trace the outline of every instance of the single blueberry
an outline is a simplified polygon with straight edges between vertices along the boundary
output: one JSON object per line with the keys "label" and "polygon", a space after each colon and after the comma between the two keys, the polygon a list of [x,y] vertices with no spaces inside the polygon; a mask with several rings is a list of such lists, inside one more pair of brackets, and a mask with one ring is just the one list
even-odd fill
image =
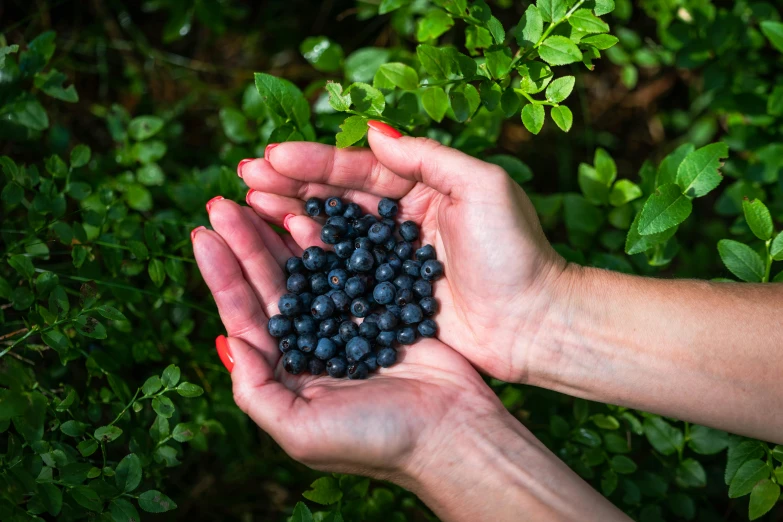
{"label": "single blueberry", "polygon": [[425,316],[431,316],[435,314],[438,309],[438,305],[434,298],[430,297],[425,297],[420,300],[419,304]]}
{"label": "single blueberry", "polygon": [[404,289],[412,289],[414,280],[409,276],[404,274],[399,276],[394,279],[394,284],[397,288]]}
{"label": "single blueberry", "polygon": [[335,244],[334,249],[335,253],[339,258],[344,259],[348,259],[351,255],[354,249],[353,241],[347,240]]}
{"label": "single blueberry", "polygon": [[396,272],[400,272],[402,268],[402,260],[395,253],[391,252],[387,256],[386,261]]}
{"label": "single blueberry", "polygon": [[378,244],[382,244],[391,237],[392,233],[392,229],[387,225],[383,223],[374,223],[370,228],[368,232],[368,237],[373,243]]}
{"label": "single blueberry", "polygon": [[364,293],[365,289],[365,285],[362,279],[358,277],[352,277],[346,280],[344,291],[351,297],[357,297]]}
{"label": "single blueberry", "polygon": [[417,325],[417,329],[419,333],[422,337],[434,337],[437,331],[437,325],[434,320],[430,319],[425,319]]}
{"label": "single blueberry", "polygon": [[311,271],[315,271],[323,269],[325,267],[327,260],[326,252],[321,248],[317,246],[311,246],[304,251],[302,258],[305,268]]}
{"label": "single blueberry", "polygon": [[359,334],[359,327],[353,322],[349,320],[341,322],[339,329],[339,334],[342,340],[346,343]]}
{"label": "single blueberry", "polygon": [[368,367],[369,372],[373,372],[378,368],[377,361],[377,357],[375,353],[370,353],[362,362]]}
{"label": "single blueberry", "polygon": [[369,341],[365,338],[360,336],[356,336],[349,340],[346,345],[345,349],[347,357],[356,361],[362,361],[371,351],[371,346]]}
{"label": "single blueberry", "polygon": [[322,320],[331,316],[335,311],[335,306],[332,299],[324,295],[320,295],[312,301],[310,310],[313,317],[317,320]]}
{"label": "single blueberry", "polygon": [[315,375],[320,375],[324,372],[326,368],[326,364],[323,360],[316,358],[310,358],[308,362],[308,370],[310,374]]}
{"label": "single blueberry", "polygon": [[319,325],[318,332],[319,337],[324,338],[328,338],[338,334],[339,330],[339,323],[336,318],[331,317],[321,321]]}
{"label": "single blueberry", "polygon": [[320,234],[320,238],[323,243],[332,245],[335,244],[343,237],[339,230],[335,226],[326,224],[321,230]]}
{"label": "single blueberry", "polygon": [[286,293],[278,300],[278,308],[280,313],[288,317],[298,316],[302,310],[301,303],[297,295],[290,293]]}
{"label": "single blueberry", "polygon": [[336,335],[331,337],[330,340],[332,340],[338,347],[339,348],[344,348],[346,341],[338,334]]}
{"label": "single blueberry", "polygon": [[380,265],[379,265],[375,272],[375,278],[378,282],[382,282],[389,281],[393,279],[395,275],[394,270],[389,264],[385,263]]}
{"label": "single blueberry", "polygon": [[398,207],[397,202],[388,198],[384,198],[379,201],[378,207],[378,212],[381,217],[388,218],[394,218],[398,212]]}
{"label": "single blueberry", "polygon": [[332,358],[336,355],[338,350],[338,346],[330,339],[326,338],[319,339],[314,352],[315,357],[324,361],[328,360]]}
{"label": "single blueberry", "polygon": [[305,268],[301,258],[297,257],[290,257],[286,262],[286,270],[289,275],[304,272]]}
{"label": "single blueberry", "polygon": [[354,248],[359,249],[372,250],[373,246],[374,246],[372,242],[366,237],[359,237],[354,240]]}
{"label": "single blueberry", "polygon": [[390,238],[384,242],[382,246],[389,252],[393,252],[396,246],[397,242],[393,237],[390,237]]}
{"label": "single blueberry", "polygon": [[413,247],[411,243],[406,241],[402,241],[395,244],[394,253],[402,260],[408,260],[412,256],[413,252]]}
{"label": "single blueberry", "polygon": [[362,236],[366,235],[369,229],[373,224],[377,222],[377,219],[373,216],[369,214],[366,214],[355,220],[351,224],[353,229],[358,236]]}
{"label": "single blueberry", "polygon": [[400,320],[405,324],[414,324],[420,322],[423,318],[423,312],[421,308],[416,304],[410,303],[402,307],[401,315]]}
{"label": "single blueberry", "polygon": [[327,254],[327,261],[325,271],[330,271],[334,269],[341,268],[344,266],[344,262],[334,252],[330,251]]}
{"label": "single blueberry", "polygon": [[304,315],[295,318],[293,322],[294,328],[299,335],[303,334],[312,333],[316,333],[317,324],[315,320],[309,315]]}
{"label": "single blueberry", "polygon": [[377,345],[382,346],[389,347],[393,345],[396,340],[396,332],[393,330],[389,330],[387,331],[381,331],[377,336],[375,341]]}
{"label": "single blueberry", "polygon": [[361,209],[358,204],[352,202],[345,205],[345,209],[342,216],[349,220],[357,219],[357,218],[361,217],[362,213]]}
{"label": "single blueberry", "polygon": [[347,363],[345,359],[341,357],[334,357],[328,361],[326,366],[326,370],[329,375],[334,378],[341,378],[345,376],[347,369]]}
{"label": "single blueberry", "polygon": [[395,299],[395,304],[401,307],[403,307],[409,303],[414,302],[414,294],[412,290],[406,289],[399,289],[396,294]]}
{"label": "single blueberry", "polygon": [[366,379],[368,376],[369,371],[367,366],[363,362],[359,362],[348,366],[347,373],[349,379],[355,380]]}
{"label": "single blueberry", "polygon": [[440,261],[434,260],[429,260],[424,262],[421,269],[421,277],[428,281],[432,281],[436,280],[442,276],[444,271],[443,265]]}
{"label": "single blueberry", "polygon": [[364,319],[363,323],[370,323],[377,324],[379,313],[375,312],[369,315]]}
{"label": "single blueberry", "polygon": [[271,335],[276,338],[284,337],[292,332],[292,323],[290,319],[280,314],[278,314],[271,317],[268,323],[268,330]]}
{"label": "single blueberry", "polygon": [[341,236],[347,234],[349,227],[349,221],[345,217],[341,216],[333,216],[326,219],[325,225],[333,226],[338,229]]}
{"label": "single blueberry", "polygon": [[367,272],[371,270],[374,263],[374,259],[372,253],[369,251],[361,248],[354,251],[349,261],[348,269],[355,272]]}
{"label": "single blueberry", "polygon": [[348,274],[345,270],[341,269],[334,269],[329,272],[328,278],[331,288],[336,289],[343,289],[348,278]]}
{"label": "single blueberry", "polygon": [[371,310],[371,304],[365,299],[360,297],[353,300],[350,306],[350,310],[352,315],[359,318],[362,318],[369,314]]}
{"label": "single blueberry", "polygon": [[307,356],[298,350],[291,350],[283,355],[283,368],[289,373],[296,375],[300,374],[305,371],[307,364]]}
{"label": "single blueberry", "polygon": [[419,236],[419,229],[415,222],[409,220],[402,223],[399,228],[399,232],[401,237],[406,241],[411,242],[416,240]]}
{"label": "single blueberry", "polygon": [[386,305],[386,310],[390,312],[396,317],[399,319],[401,317],[401,313],[402,307],[394,303]]}
{"label": "single blueberry", "polygon": [[378,325],[381,330],[393,330],[397,326],[398,322],[398,318],[391,312],[387,310],[383,312],[379,315],[378,321]]}
{"label": "single blueberry", "polygon": [[372,250],[372,252],[376,265],[382,264],[386,262],[388,253],[383,247],[379,246],[375,246]]}
{"label": "single blueberry", "polygon": [[351,299],[344,291],[340,290],[333,290],[333,292],[330,296],[335,306],[335,309],[342,312],[349,310],[351,305]]}
{"label": "single blueberry", "polygon": [[304,353],[309,353],[313,351],[318,343],[318,339],[315,333],[306,333],[298,336],[297,343],[298,350]]}
{"label": "single blueberry", "polygon": [[409,259],[403,262],[402,269],[403,273],[412,277],[418,278],[420,275],[421,264],[417,261]]}
{"label": "single blueberry", "polygon": [[415,254],[416,260],[422,263],[436,258],[435,250],[433,246],[428,244],[423,246],[416,250]]}
{"label": "single blueberry", "polygon": [[413,327],[407,326],[397,330],[397,340],[399,344],[404,345],[409,345],[414,343],[416,338],[416,331]]}
{"label": "single blueberry", "polygon": [[391,366],[396,363],[397,357],[397,353],[395,349],[388,347],[383,348],[377,352],[376,361],[379,367],[387,368]]}
{"label": "single blueberry", "polygon": [[308,289],[310,285],[309,284],[307,276],[303,273],[294,273],[288,277],[286,284],[286,288],[288,292],[295,294],[300,294]]}
{"label": "single blueberry", "polygon": [[375,339],[378,335],[380,333],[380,329],[377,325],[377,323],[371,322],[367,322],[365,319],[359,326],[359,335],[368,339]]}
{"label": "single blueberry", "polygon": [[308,215],[312,217],[315,217],[321,214],[323,207],[323,203],[321,199],[315,197],[311,197],[306,201],[305,205],[305,209]]}
{"label": "single blueberry", "polygon": [[393,284],[387,281],[379,283],[373,290],[373,297],[376,302],[383,305],[393,302],[395,296],[396,290]]}
{"label": "single blueberry", "polygon": [[313,296],[310,292],[303,292],[298,296],[301,304],[302,310],[308,310],[310,307],[312,302]]}
{"label": "single blueberry", "polygon": [[279,347],[280,351],[284,353],[297,346],[297,334],[288,334],[280,339],[279,343]]}
{"label": "single blueberry", "polygon": [[431,283],[422,279],[418,279],[420,280],[415,281],[412,288],[414,292],[418,298],[431,297],[432,295],[432,287]]}
{"label": "single blueberry", "polygon": [[310,280],[310,286],[311,290],[316,296],[325,294],[327,292],[332,288],[329,284],[328,276],[322,272],[318,272],[311,275]]}
{"label": "single blueberry", "polygon": [[345,205],[339,197],[331,197],[325,200],[325,211],[328,216],[336,216],[341,215],[344,211]]}

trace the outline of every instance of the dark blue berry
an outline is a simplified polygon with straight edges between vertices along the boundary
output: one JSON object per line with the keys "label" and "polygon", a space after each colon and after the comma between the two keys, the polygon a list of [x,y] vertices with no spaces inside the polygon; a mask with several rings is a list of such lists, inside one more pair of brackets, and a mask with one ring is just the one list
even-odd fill
{"label": "dark blue berry", "polygon": [[332,245],[337,243],[343,236],[340,232],[335,226],[331,225],[326,225],[321,229],[320,236],[321,240],[323,243]]}
{"label": "dark blue berry", "polygon": [[311,246],[304,251],[302,258],[305,268],[311,271],[315,271],[323,269],[327,262],[326,252],[321,248],[317,246]]}
{"label": "dark blue berry", "polygon": [[279,343],[279,347],[280,351],[284,353],[296,347],[297,345],[297,338],[296,334],[288,334],[280,339]]}
{"label": "dark blue berry", "polygon": [[367,214],[353,221],[352,226],[353,229],[358,236],[366,235],[369,229],[373,224],[377,222],[377,220],[373,215]]}
{"label": "dark blue berry", "polygon": [[367,322],[366,320],[359,325],[359,335],[368,339],[375,339],[381,331],[375,322]]}
{"label": "dark blue berry", "polygon": [[397,357],[397,353],[395,349],[389,347],[383,348],[377,352],[376,361],[379,367],[387,368],[395,364]]}
{"label": "dark blue berry", "polygon": [[305,209],[308,215],[312,217],[315,217],[321,214],[323,207],[323,203],[321,199],[314,197],[310,197],[305,204]]}
{"label": "dark blue berry", "polygon": [[357,362],[349,366],[347,370],[347,374],[349,379],[356,380],[366,379],[368,377],[369,371],[368,367],[362,362]]}
{"label": "dark blue berry", "polygon": [[354,249],[353,241],[347,240],[335,244],[334,249],[335,253],[338,257],[342,259],[346,259],[350,257]]}
{"label": "dark blue berry", "polygon": [[376,286],[373,291],[373,297],[376,303],[384,305],[391,303],[394,299],[396,290],[393,284],[389,282],[382,282]]}
{"label": "dark blue berry", "polygon": [[377,244],[381,244],[390,238],[392,233],[392,229],[387,225],[383,223],[374,223],[370,228],[368,232],[368,237],[373,243]]}
{"label": "dark blue berry", "polygon": [[412,244],[406,241],[396,243],[394,249],[394,253],[402,260],[408,260],[412,256],[413,252],[413,248]]}
{"label": "dark blue berry", "polygon": [[342,312],[349,310],[351,305],[351,299],[344,291],[340,290],[334,290],[330,297],[335,305],[335,309]]}
{"label": "dark blue berry", "polygon": [[341,216],[332,216],[327,219],[325,224],[328,225],[333,226],[338,229],[341,236],[347,234],[349,227],[349,221],[345,217]]}
{"label": "dark blue berry", "polygon": [[327,254],[327,261],[325,269],[326,271],[330,271],[337,268],[341,268],[343,266],[343,262],[334,252],[330,251]]}
{"label": "dark blue berry", "polygon": [[397,288],[404,289],[412,289],[414,281],[411,277],[403,274],[394,279],[394,284]]}
{"label": "dark blue berry", "polygon": [[375,279],[380,282],[390,281],[394,278],[395,274],[394,269],[387,263],[379,265],[375,272]]}
{"label": "dark blue berry", "polygon": [[344,270],[339,268],[330,271],[328,277],[329,283],[332,289],[343,289],[348,278],[348,273]]}
{"label": "dark blue berry", "polygon": [[311,358],[308,362],[308,370],[310,374],[314,375],[318,375],[323,374],[326,368],[326,364],[323,360],[316,358]]}
{"label": "dark blue berry", "polygon": [[417,261],[409,259],[403,262],[402,269],[403,273],[412,277],[418,278],[420,275],[421,264]]}
{"label": "dark blue berry", "polygon": [[386,261],[396,272],[400,272],[402,268],[402,260],[394,253],[388,253]]}
{"label": "dark blue berry", "polygon": [[420,280],[415,281],[412,288],[414,293],[418,298],[431,297],[432,295],[432,287],[431,283],[422,279],[418,279]]}
{"label": "dark blue berry", "polygon": [[419,333],[422,337],[434,337],[437,331],[437,324],[431,319],[425,319],[417,325],[417,329]]}
{"label": "dark blue berry", "polygon": [[397,243],[395,239],[391,237],[385,242],[384,242],[382,246],[389,252],[393,252],[395,248]]}
{"label": "dark blue berry", "polygon": [[308,310],[310,307],[312,302],[313,296],[310,292],[303,292],[298,296],[301,304],[302,310]]}
{"label": "dark blue berry", "polygon": [[383,312],[379,315],[378,322],[378,327],[382,330],[393,330],[397,326],[398,322],[398,318],[391,312],[387,310]]}
{"label": "dark blue berry", "polygon": [[371,310],[371,306],[369,302],[364,298],[361,297],[354,299],[350,306],[350,310],[352,315],[359,318],[363,318],[369,314]]}
{"label": "dark blue berry", "polygon": [[377,361],[377,357],[375,353],[370,353],[362,362],[366,365],[370,373],[378,369]]}
{"label": "dark blue berry", "polygon": [[438,309],[438,305],[434,298],[430,297],[426,297],[419,300],[419,305],[423,312],[424,316],[431,316],[435,314]]}
{"label": "dark blue berry", "polygon": [[416,338],[416,330],[412,327],[408,326],[397,330],[397,340],[399,344],[404,345],[409,345],[414,343]]}
{"label": "dark blue berry", "polygon": [[297,342],[297,346],[300,351],[304,353],[311,353],[315,348],[318,342],[317,334],[311,333],[307,333],[298,336]]}
{"label": "dark blue berry", "polygon": [[372,250],[374,246],[372,242],[366,237],[359,237],[354,240],[354,249],[364,249],[370,251]]}
{"label": "dark blue berry", "polygon": [[299,335],[310,333],[316,333],[317,325],[316,321],[309,315],[304,315],[294,318],[293,322],[294,328]]}
{"label": "dark blue berry", "polygon": [[346,281],[344,291],[351,297],[357,297],[364,293],[365,289],[365,285],[362,279],[358,277],[351,277]]}
{"label": "dark blue berry", "polygon": [[417,225],[412,221],[405,221],[400,225],[399,230],[400,236],[406,241],[411,242],[416,240],[419,236],[419,229]]}
{"label": "dark blue berry", "polygon": [[294,293],[287,293],[280,297],[278,304],[278,308],[280,313],[288,317],[292,317],[300,314],[302,310],[300,299]]}
{"label": "dark blue berry", "polygon": [[401,307],[403,307],[409,303],[414,302],[414,294],[412,290],[406,289],[399,289],[396,294],[395,299],[395,304]]}
{"label": "dark blue berry", "polygon": [[318,333],[319,337],[324,338],[328,338],[338,334],[339,330],[339,323],[336,318],[331,317],[324,320],[319,324]]}
{"label": "dark blue berry", "polygon": [[402,307],[400,319],[405,324],[414,324],[420,322],[423,318],[423,313],[421,308],[416,304],[410,303]]}
{"label": "dark blue berry", "polygon": [[328,216],[336,216],[341,215],[344,211],[345,205],[339,197],[331,197],[325,200],[325,211]]}
{"label": "dark blue berry", "polygon": [[300,374],[305,371],[307,364],[307,356],[298,350],[290,350],[283,355],[283,368],[289,373],[296,375]]}
{"label": "dark blue berry", "polygon": [[346,345],[345,349],[347,357],[356,361],[362,361],[371,351],[371,346],[369,341],[365,338],[360,336],[356,336],[349,340]]}
{"label": "dark blue berry", "polygon": [[338,347],[339,348],[343,348],[345,345],[346,341],[338,334],[336,335],[331,337],[330,340],[332,340]]}
{"label": "dark blue berry", "polygon": [[401,306],[398,305],[394,303],[386,305],[386,310],[390,312],[396,317],[399,319],[401,315]]}
{"label": "dark blue berry", "polygon": [[344,358],[340,357],[334,357],[328,361],[326,366],[326,370],[329,375],[334,378],[341,378],[345,376],[347,369],[347,362]]}
{"label": "dark blue berry", "polygon": [[388,198],[384,198],[379,201],[378,207],[378,212],[381,217],[388,218],[394,218],[398,212],[398,206],[396,202]]}
{"label": "dark blue berry", "polygon": [[374,257],[370,251],[363,249],[356,249],[353,253],[348,264],[348,269],[355,272],[367,272],[372,269],[374,262]]}
{"label": "dark blue berry", "polygon": [[422,263],[432,259],[436,258],[435,248],[428,244],[423,246],[416,250],[416,260]]}
{"label": "dark blue berry", "polygon": [[359,327],[353,322],[349,320],[342,322],[339,328],[339,334],[342,340],[346,343],[359,334]]}
{"label": "dark blue berry", "polygon": [[422,278],[428,281],[432,281],[436,280],[442,276],[444,271],[443,265],[440,261],[434,260],[428,260],[422,264],[421,273]]}
{"label": "dark blue berry", "polygon": [[326,338],[319,339],[314,352],[315,357],[325,361],[331,359],[336,355],[338,350],[338,346],[330,339]]}
{"label": "dark blue berry", "polygon": [[324,295],[319,295],[312,302],[310,310],[312,315],[315,319],[320,321],[329,317],[335,312],[335,306],[333,301],[331,298]]}
{"label": "dark blue berry", "polygon": [[389,330],[387,331],[381,331],[376,338],[376,344],[380,346],[384,346],[389,347],[393,345],[396,340],[396,332],[393,330]]}
{"label": "dark blue berry", "polygon": [[310,277],[310,286],[311,290],[316,296],[324,294],[332,288],[329,284],[328,276],[322,272],[317,272]]}
{"label": "dark blue berry", "polygon": [[268,323],[268,330],[271,335],[276,338],[284,337],[292,332],[292,323],[290,319],[280,314],[278,314],[271,317]]}
{"label": "dark blue berry", "polygon": [[302,273],[295,273],[288,277],[286,284],[286,288],[288,292],[295,294],[300,294],[306,291],[310,286],[306,275]]}
{"label": "dark blue berry", "polygon": [[384,248],[379,246],[375,246],[372,250],[372,252],[376,265],[379,265],[385,263],[387,258],[387,252]]}
{"label": "dark blue berry", "polygon": [[305,268],[301,258],[297,257],[290,257],[286,262],[286,270],[289,275],[304,272]]}
{"label": "dark blue berry", "polygon": [[364,319],[363,323],[372,323],[377,324],[379,313],[375,312],[369,315]]}
{"label": "dark blue berry", "polygon": [[345,209],[342,216],[349,220],[356,219],[361,217],[362,213],[361,209],[358,204],[352,202],[345,205]]}

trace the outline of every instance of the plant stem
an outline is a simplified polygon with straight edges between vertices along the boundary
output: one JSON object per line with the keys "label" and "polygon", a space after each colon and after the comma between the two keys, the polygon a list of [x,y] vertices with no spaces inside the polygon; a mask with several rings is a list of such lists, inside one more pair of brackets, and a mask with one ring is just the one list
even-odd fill
{"label": "plant stem", "polygon": [[768,283],[770,279],[772,261],[771,252],[770,254],[771,239],[766,241],[766,267],[765,274],[762,281],[764,283]]}
{"label": "plant stem", "polygon": [[526,93],[520,89],[514,89],[514,91],[524,96],[531,104],[536,105],[548,106],[557,107],[560,105],[558,104],[546,101],[542,101],[536,100]]}
{"label": "plant stem", "polygon": [[141,391],[141,388],[138,388],[132,399],[130,401],[123,409],[118,415],[109,425],[109,426],[113,426],[115,423],[119,421],[124,414],[130,407],[135,401],[138,395]]}

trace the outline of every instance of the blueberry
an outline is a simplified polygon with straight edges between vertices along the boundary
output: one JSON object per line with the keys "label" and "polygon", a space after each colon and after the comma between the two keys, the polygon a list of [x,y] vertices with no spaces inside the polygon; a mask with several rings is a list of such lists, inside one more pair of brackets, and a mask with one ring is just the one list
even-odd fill
{"label": "blueberry", "polygon": [[325,200],[325,211],[328,216],[336,216],[341,215],[344,211],[345,205],[339,197],[331,197]]}
{"label": "blueberry", "polygon": [[323,269],[325,267],[327,260],[326,252],[321,248],[317,246],[311,246],[304,251],[302,258],[305,268],[311,271],[315,271]]}
{"label": "blueberry", "polygon": [[361,248],[354,251],[348,263],[348,269],[355,272],[367,272],[371,270],[374,263],[374,259],[372,253],[369,251]]}
{"label": "blueberry", "polygon": [[351,299],[344,291],[340,290],[334,290],[332,294],[331,293],[331,298],[335,306],[335,309],[342,312],[349,310],[351,305]]}
{"label": "blueberry", "polygon": [[397,340],[399,344],[404,345],[409,345],[414,343],[416,338],[416,330],[412,327],[408,326],[397,330]]}
{"label": "blueberry", "polygon": [[396,224],[394,220],[390,218],[384,218],[380,220],[380,222],[388,226],[393,234],[396,228]]}
{"label": "blueberry", "polygon": [[331,317],[324,320],[319,324],[318,333],[319,337],[324,338],[328,338],[338,334],[339,330],[339,323],[336,318]]}
{"label": "blueberry", "polygon": [[365,319],[359,326],[359,335],[368,339],[375,339],[381,331],[375,322],[367,322]]}
{"label": "blueberry", "polygon": [[436,280],[442,276],[444,271],[443,265],[440,261],[434,260],[429,260],[423,263],[421,271],[421,277],[428,281],[432,281]]}
{"label": "blueberry", "polygon": [[396,332],[393,330],[386,331],[381,331],[376,338],[376,345],[382,346],[389,347],[393,345],[396,340]]}
{"label": "blueberry", "polygon": [[420,322],[423,318],[423,312],[421,308],[416,304],[410,303],[402,307],[401,315],[400,320],[405,324],[414,324]]}
{"label": "blueberry", "polygon": [[349,320],[341,322],[339,329],[339,334],[342,340],[346,343],[359,334],[359,327],[353,322]]}
{"label": "blueberry", "polygon": [[395,239],[391,237],[385,242],[384,242],[382,246],[389,252],[393,252],[395,248],[397,243]]}
{"label": "blueberry", "polygon": [[329,375],[334,378],[340,378],[345,376],[347,368],[347,363],[345,359],[341,357],[334,357],[328,361],[326,366],[326,370]]}
{"label": "blueberry", "polygon": [[314,352],[315,357],[325,361],[331,359],[336,355],[338,351],[338,347],[331,339],[325,338],[319,339]]}
{"label": "blueberry", "polygon": [[305,209],[308,215],[312,217],[315,217],[321,214],[323,207],[323,203],[321,199],[314,197],[310,197],[305,204]]}
{"label": "blueberry", "polygon": [[393,348],[387,347],[388,348],[383,348],[377,352],[376,361],[379,366],[385,368],[392,366],[396,362],[397,358],[397,352]]}
{"label": "blueberry", "polygon": [[310,310],[313,317],[317,320],[322,320],[331,316],[335,311],[335,306],[332,299],[324,295],[320,295],[312,301]]}
{"label": "blueberry", "polygon": [[332,250],[327,253],[327,261],[325,269],[326,271],[330,271],[334,269],[341,268],[344,266],[344,261],[339,258]]}
{"label": "blueberry", "polygon": [[335,226],[326,224],[321,230],[320,235],[321,240],[323,243],[332,245],[337,243],[342,237],[342,235],[339,230]]}
{"label": "blueberry", "polygon": [[310,292],[303,292],[298,296],[303,310],[308,310],[312,302],[313,296]]}
{"label": "blueberry", "polygon": [[338,334],[329,338],[339,347],[337,348],[344,348],[346,341]]}
{"label": "blueberry", "polygon": [[394,218],[398,211],[398,206],[396,202],[388,198],[382,198],[378,205],[378,212],[381,217],[388,218]]}
{"label": "blueberry", "polygon": [[362,362],[358,362],[349,366],[347,370],[347,374],[349,379],[367,379],[369,371],[366,365]]}
{"label": "blueberry", "polygon": [[314,375],[318,375],[323,374],[326,368],[326,364],[323,360],[315,358],[311,358],[308,362],[308,370],[310,374]]}
{"label": "blueberry", "polygon": [[318,342],[317,334],[311,333],[306,333],[298,336],[297,343],[298,350],[304,353],[311,353],[315,349]]}
{"label": "blueberry", "polygon": [[416,240],[419,236],[419,229],[415,222],[409,220],[402,223],[399,227],[399,232],[401,237],[406,241],[411,242]]}
{"label": "blueberry", "polygon": [[345,205],[345,209],[342,216],[349,220],[357,219],[357,218],[361,217],[362,213],[361,209],[358,204],[352,202]]}
{"label": "blueberry", "polygon": [[369,315],[364,319],[363,323],[370,323],[377,324],[379,313],[375,312]]}
{"label": "blueberry", "polygon": [[370,373],[374,371],[378,368],[377,361],[377,357],[374,353],[370,353],[362,362],[366,365]]}
{"label": "blueberry", "polygon": [[373,215],[367,214],[353,221],[352,227],[356,234],[360,236],[366,235],[369,229],[373,224],[377,222],[377,220]]}
{"label": "blueberry", "polygon": [[347,240],[335,244],[334,249],[335,253],[338,257],[342,259],[346,259],[350,257],[354,249],[353,241]]}
{"label": "blueberry", "polygon": [[328,278],[331,288],[336,289],[343,289],[348,278],[348,274],[345,270],[341,269],[334,269],[329,272]]}
{"label": "blueberry", "polygon": [[309,315],[304,315],[295,318],[293,322],[294,328],[299,335],[303,334],[312,333],[316,332],[317,325],[315,320]]}
{"label": "blueberry", "polygon": [[307,356],[298,350],[291,350],[283,355],[283,365],[285,370],[289,373],[296,375],[300,374],[305,371],[307,364]]}
{"label": "blueberry", "polygon": [[388,253],[386,261],[395,271],[395,272],[399,272],[402,268],[402,260],[394,253]]}
{"label": "blueberry", "polygon": [[420,274],[421,264],[417,261],[409,259],[403,262],[402,269],[403,273],[412,277],[419,277]]}
{"label": "blueberry", "polygon": [[280,351],[284,353],[297,346],[297,338],[296,334],[288,334],[280,339],[279,343],[279,347]]}
{"label": "blueberry", "polygon": [[369,341],[365,338],[360,336],[356,336],[349,340],[346,345],[345,349],[347,357],[356,361],[362,361],[371,351],[371,346]]}
{"label": "blueberry", "polygon": [[306,275],[302,273],[295,273],[288,277],[286,284],[286,288],[288,292],[295,294],[300,294],[306,291],[310,286]]}
{"label": "blueberry", "polygon": [[370,228],[368,232],[368,237],[373,243],[378,244],[382,244],[391,237],[392,233],[392,229],[387,225],[383,223],[374,223]]}
{"label": "blueberry", "polygon": [[425,245],[415,251],[416,260],[422,263],[436,258],[435,248],[430,245]]}
{"label": "blueberry", "polygon": [[425,297],[420,300],[419,304],[425,316],[431,316],[435,314],[438,309],[438,305],[434,298],[430,297]]}
{"label": "blueberry", "polygon": [[289,275],[304,272],[305,268],[301,258],[297,257],[290,257],[286,262],[286,270]]}
{"label": "blueberry", "polygon": [[406,289],[399,289],[395,297],[395,304],[401,307],[403,307],[409,303],[414,302],[414,294],[412,290]]}
{"label": "blueberry", "polygon": [[396,304],[393,303],[391,304],[386,305],[386,310],[392,313],[395,317],[400,318],[401,314],[402,307]]}
{"label": "blueberry", "polygon": [[312,291],[316,296],[324,294],[330,290],[331,288],[329,284],[328,276],[322,272],[318,272],[311,275],[310,280],[310,287]]}
{"label": "blueberry", "polygon": [[297,295],[291,293],[287,293],[280,297],[278,304],[278,308],[280,313],[288,317],[292,317],[300,314],[302,310],[301,303]]}
{"label": "blueberry", "polygon": [[394,279],[394,284],[397,288],[404,289],[412,289],[414,281],[410,276],[405,275],[401,275]]}
{"label": "blueberry", "polygon": [[379,265],[375,272],[375,278],[378,282],[382,282],[389,281],[393,279],[395,275],[395,270],[387,263]]}
{"label": "blueberry", "polygon": [[379,246],[375,246],[372,250],[373,257],[376,264],[379,265],[385,263],[387,259],[387,252],[384,247]]}
{"label": "blueberry", "polygon": [[334,227],[338,230],[340,235],[346,235],[350,226],[349,221],[345,217],[341,216],[333,216],[326,219],[325,225],[329,225]]}
{"label": "blueberry", "polygon": [[394,300],[396,290],[393,284],[389,282],[382,282],[376,286],[373,291],[373,297],[376,302],[383,305],[390,303]]}
{"label": "blueberry", "polygon": [[431,297],[432,295],[432,287],[431,283],[422,279],[418,279],[420,280],[415,281],[412,288],[414,292],[418,298]]}
{"label": "blueberry", "polygon": [[354,248],[359,249],[372,250],[374,245],[367,237],[359,237],[354,240]]}
{"label": "blueberry", "polygon": [[371,310],[371,304],[365,299],[361,297],[354,299],[350,306],[350,310],[353,316],[360,318],[367,316]]}
{"label": "blueberry", "polygon": [[344,291],[351,297],[357,297],[364,293],[365,289],[365,285],[362,279],[358,277],[352,277],[346,280]]}
{"label": "blueberry", "polygon": [[434,337],[437,331],[437,326],[435,322],[431,319],[425,319],[417,325],[417,329],[419,333],[422,337]]}
{"label": "blueberry", "polygon": [[394,253],[402,260],[406,260],[410,258],[413,253],[413,247],[411,243],[406,241],[402,241],[395,244]]}
{"label": "blueberry", "polygon": [[378,322],[378,327],[382,330],[393,330],[397,326],[398,322],[398,318],[394,314],[387,310],[383,312],[379,315]]}
{"label": "blueberry", "polygon": [[268,323],[268,330],[271,335],[276,338],[284,337],[292,332],[292,323],[290,319],[280,314],[271,317]]}

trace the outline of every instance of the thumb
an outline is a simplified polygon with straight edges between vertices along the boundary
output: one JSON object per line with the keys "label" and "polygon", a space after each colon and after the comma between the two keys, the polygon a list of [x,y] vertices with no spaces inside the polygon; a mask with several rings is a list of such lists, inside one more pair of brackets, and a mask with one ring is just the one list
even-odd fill
{"label": "thumb", "polygon": [[372,120],[368,123],[368,142],[378,161],[385,167],[404,178],[421,182],[447,196],[466,196],[471,193],[469,189],[483,185],[489,177],[495,178],[506,175],[504,171],[498,167],[475,158],[455,149],[445,146],[434,140],[427,138],[403,136],[397,131],[385,123]]}

